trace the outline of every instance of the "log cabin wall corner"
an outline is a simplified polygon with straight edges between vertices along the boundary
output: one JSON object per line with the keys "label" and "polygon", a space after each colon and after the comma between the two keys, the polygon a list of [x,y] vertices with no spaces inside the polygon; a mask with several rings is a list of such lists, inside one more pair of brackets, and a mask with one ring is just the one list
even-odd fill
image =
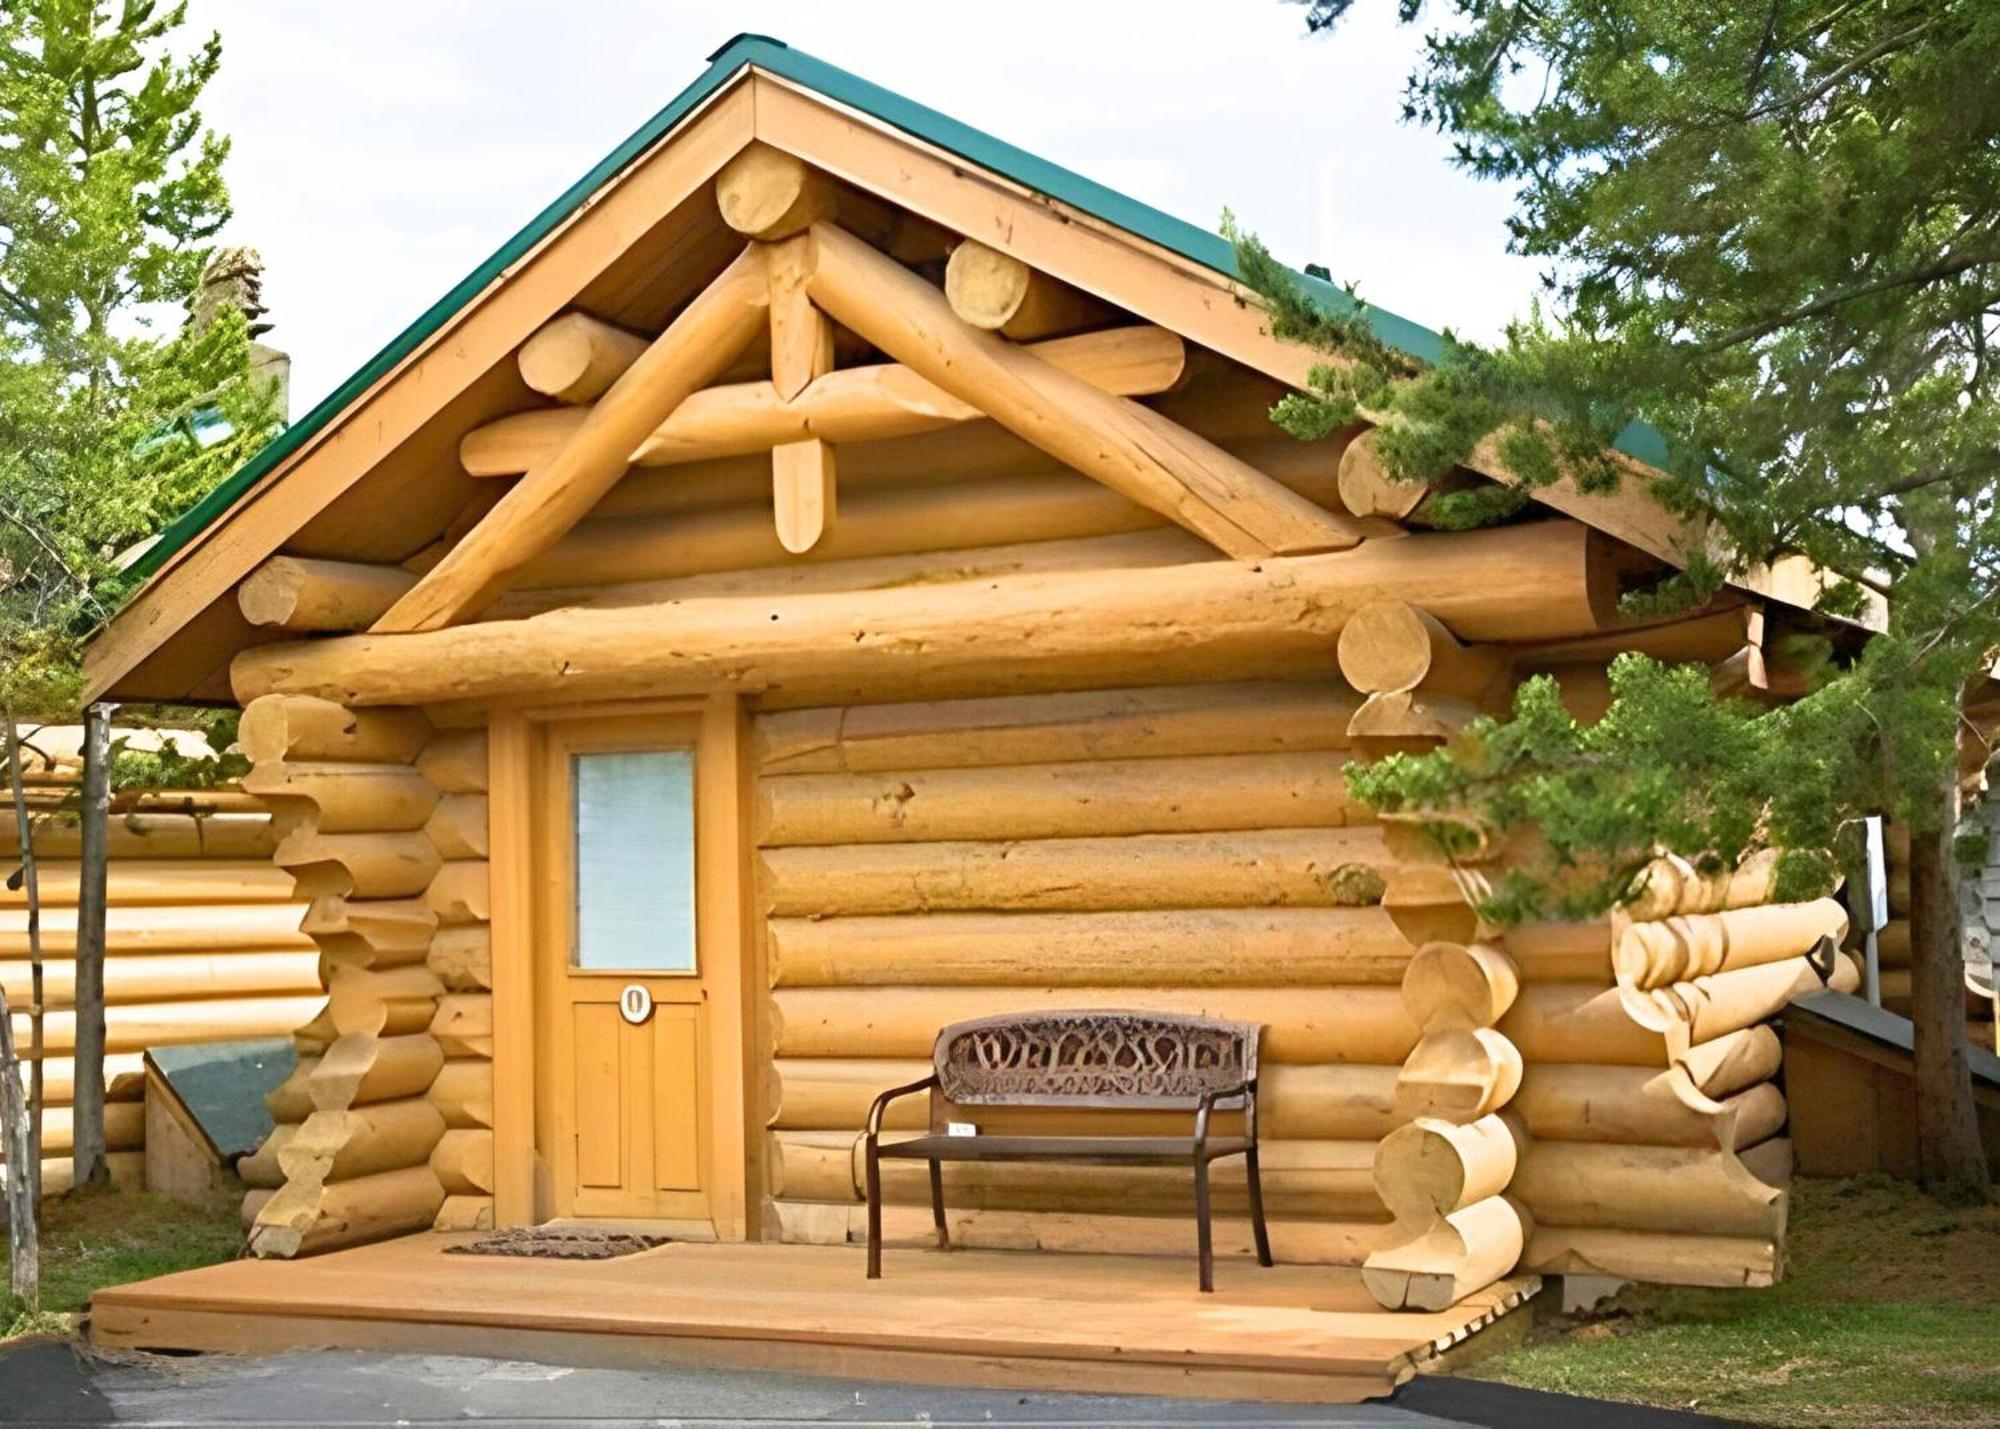
{"label": "log cabin wall corner", "polygon": [[[1687,538],[1642,498],[1591,498],[1561,486],[1506,527],[1427,530],[1423,488],[1386,481],[1360,428],[1300,444],[1267,418],[1308,357],[1267,337],[1214,240],[766,41],[743,41],[545,224],[522,236],[176,542],[97,647],[100,688],[242,702],[254,783],[287,818],[277,861],[300,878],[329,1001],[305,1028],[249,1209],[258,1254],[286,1256],[427,1227],[470,1231],[564,1217],[644,1219],[726,1239],[850,1242],[861,1225],[856,1139],[872,1096],[917,1074],[944,1022],[1025,1007],[1126,1006],[1250,1018],[1266,1025],[1267,1195],[1280,1258],[1359,1265],[1384,1305],[1444,1306],[1520,1267],[1700,1283],[1768,1281],[1778,1264],[1788,1163],[1768,1020],[1796,985],[1846,972],[1808,958],[1828,911],[1769,908],[1754,876],[1718,892],[1663,863],[1658,898],[1614,923],[1494,932],[1472,914],[1482,870],[1439,867],[1348,795],[1349,762],[1436,743],[1536,671],[1556,670],[1581,715],[1602,708],[1605,662],[1626,647],[1702,663],[1768,696],[1764,594],[1734,590],[1690,617],[1639,627],[1617,618],[1619,586],[1662,571]],[[1187,1189],[1168,1171],[961,1165],[946,1178],[961,1243],[1081,1251],[1192,1246]],[[890,1172],[891,1234],[925,1228],[920,1187]],[[1421,349],[1423,331],[1384,315],[1390,339]],[[1492,466],[1448,473],[1446,486],[1504,477]]]}

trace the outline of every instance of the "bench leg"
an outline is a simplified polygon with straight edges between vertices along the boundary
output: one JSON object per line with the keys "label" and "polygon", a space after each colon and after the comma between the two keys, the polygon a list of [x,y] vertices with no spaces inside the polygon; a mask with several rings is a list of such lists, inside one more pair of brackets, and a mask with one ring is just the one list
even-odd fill
{"label": "bench leg", "polygon": [[1264,1267],[1274,1266],[1264,1214],[1258,1149],[1253,1146],[1246,1152],[1246,1163],[1249,1207],[1253,1225],[1253,1231],[1259,1264]]}
{"label": "bench leg", "polygon": [[1205,1158],[1195,1161],[1195,1182],[1198,1243],[1198,1281],[1201,1292],[1213,1292],[1213,1260],[1211,1224],[1209,1165]]}
{"label": "bench leg", "polygon": [[951,1247],[944,1203],[941,1164],[936,1158],[928,1161],[932,1207],[938,1248],[945,1251]]}
{"label": "bench leg", "polygon": [[865,1183],[867,1206],[867,1279],[881,1278],[881,1184],[878,1147],[871,1138],[866,1147],[865,1164]]}

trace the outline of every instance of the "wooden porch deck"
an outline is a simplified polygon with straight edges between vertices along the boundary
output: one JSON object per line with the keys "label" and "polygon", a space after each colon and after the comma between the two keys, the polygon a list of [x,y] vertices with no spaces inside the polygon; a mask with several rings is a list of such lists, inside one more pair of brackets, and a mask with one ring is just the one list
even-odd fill
{"label": "wooden porch deck", "polygon": [[1350,1402],[1387,1393],[1433,1358],[1517,1306],[1540,1287],[1534,1276],[1507,1280],[1446,1313],[1387,1313],[1374,1306],[1354,1269],[1222,1261],[1212,1296],[1195,1291],[1193,1263],[1180,1257],[1091,1256],[970,1250],[889,1250],[882,1280],[868,1283],[859,1247],[677,1243],[612,1261],[576,1262],[441,1254],[462,1236],[424,1234],[293,1262],[240,1260],[101,1291],[92,1299],[91,1336],[97,1344],[127,1348],[251,1352],[318,1346],[493,1355],[543,1361],[632,1367],[687,1364],[955,1385],[1300,1402]]}

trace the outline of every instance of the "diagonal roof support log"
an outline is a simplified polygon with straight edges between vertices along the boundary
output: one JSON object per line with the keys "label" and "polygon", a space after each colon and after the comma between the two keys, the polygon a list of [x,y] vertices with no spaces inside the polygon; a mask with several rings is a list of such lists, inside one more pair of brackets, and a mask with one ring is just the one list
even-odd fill
{"label": "diagonal roof support log", "polygon": [[374,625],[379,632],[436,630],[476,614],[500,592],[510,573],[557,542],[626,471],[632,453],[689,394],[715,380],[765,326],[769,287],[764,254],[753,245],[730,264],[610,387],[569,440],[525,475],[456,547]]}
{"label": "diagonal roof support log", "polygon": [[1050,455],[1193,531],[1229,555],[1241,558],[1347,549],[1365,535],[1358,523],[1312,504],[1221,449],[1137,403],[1111,396],[998,336],[968,325],[953,312],[944,294],[916,274],[837,227],[818,222],[811,229],[815,254],[808,289],[815,303],[838,321],[952,395],[985,411],[992,419]]}

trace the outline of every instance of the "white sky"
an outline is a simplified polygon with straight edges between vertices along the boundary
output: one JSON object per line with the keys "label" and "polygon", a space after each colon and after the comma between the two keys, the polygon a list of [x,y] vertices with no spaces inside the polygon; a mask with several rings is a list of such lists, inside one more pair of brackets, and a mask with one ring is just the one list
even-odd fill
{"label": "white sky", "polygon": [[762,32],[1176,215],[1212,228],[1226,205],[1288,262],[1320,261],[1376,304],[1431,326],[1488,339],[1529,303],[1536,269],[1504,251],[1509,194],[1452,169],[1446,140],[1398,121],[1402,82],[1417,48],[1417,32],[1396,27],[1388,0],[1359,5],[1333,36],[1306,38],[1300,9],[1271,0],[1151,0],[1144,5],[1082,0],[1013,0],[1003,7],[925,0],[744,0],[703,6],[631,0],[190,0],[190,28],[222,32],[224,65],[204,104],[207,120],[234,140],[228,173],[238,214],[226,237],[262,250],[275,344],[294,355],[293,415],[307,410],[702,71],[705,57],[740,30]]}

